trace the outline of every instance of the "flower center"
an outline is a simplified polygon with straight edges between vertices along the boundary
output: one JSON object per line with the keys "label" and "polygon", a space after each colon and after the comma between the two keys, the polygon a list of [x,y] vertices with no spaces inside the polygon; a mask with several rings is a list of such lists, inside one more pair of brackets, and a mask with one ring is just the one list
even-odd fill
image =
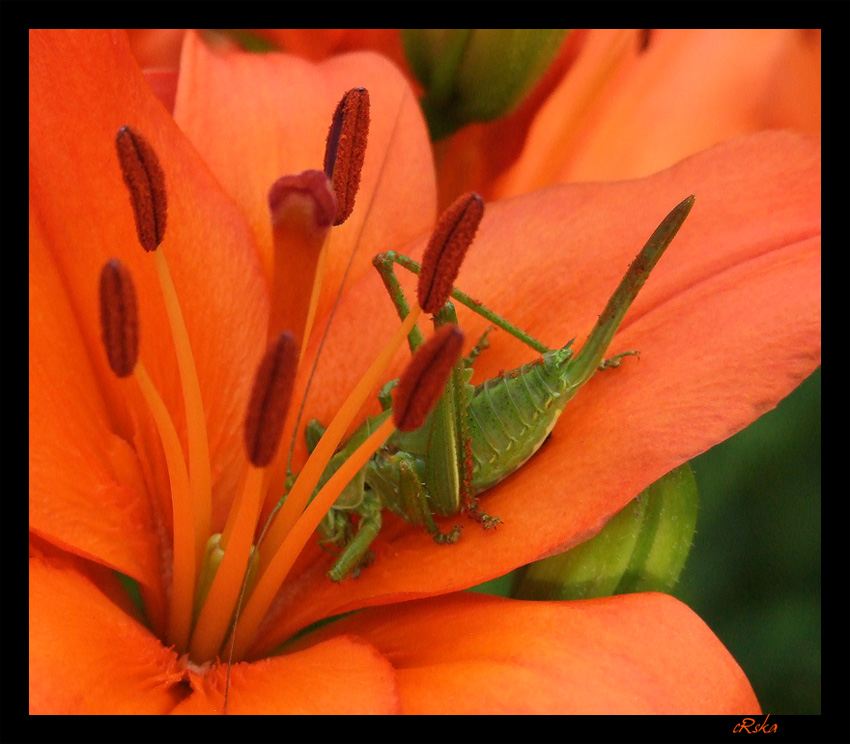
{"label": "flower center", "polygon": [[[369,98],[365,89],[353,89],[342,98],[329,133],[324,169],[281,178],[270,190],[269,203],[276,252],[273,289],[283,309],[273,310],[269,320],[270,345],[257,371],[245,419],[246,469],[222,533],[211,534],[212,477],[204,410],[191,345],[163,248],[167,219],[165,176],[154,149],[138,131],[124,126],[115,137],[118,160],[129,193],[140,245],[153,254],[174,341],[188,425],[186,457],[170,414],[140,358],[140,316],[131,274],[115,259],[104,265],[100,283],[102,337],[110,365],[117,376],[136,380],[148,407],[165,451],[173,508],[173,572],[166,641],[198,663],[220,655],[229,632],[233,659],[246,658],[260,624],[296,558],[340,493],[393,431],[418,427],[436,402],[460,353],[462,337],[456,327],[445,328],[420,350],[397,388],[394,417],[386,419],[319,490],[316,486],[355,416],[385,373],[395,353],[415,327],[422,307],[413,308],[336,414],[282,502],[264,526],[258,524],[269,466],[276,458],[299,360],[310,331],[318,297],[322,258],[331,226],[341,224],[353,209],[367,140]],[[481,214],[481,199],[474,195],[442,217],[423,264],[418,295],[429,311],[444,304]],[[292,277],[312,262],[314,279],[302,298],[292,298]]]}

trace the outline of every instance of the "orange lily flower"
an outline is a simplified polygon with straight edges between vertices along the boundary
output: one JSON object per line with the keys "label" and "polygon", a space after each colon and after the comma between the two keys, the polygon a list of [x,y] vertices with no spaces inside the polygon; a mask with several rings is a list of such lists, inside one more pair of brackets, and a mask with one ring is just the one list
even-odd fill
{"label": "orange lily flower", "polygon": [[[819,135],[821,116],[821,34],[820,29],[574,29],[566,36],[560,52],[536,86],[515,110],[490,123],[472,124],[435,145],[440,204],[447,205],[458,195],[473,189],[488,199],[505,198],[557,183],[634,178],[649,175],[722,141],[764,130],[788,128]],[[404,58],[398,29],[252,29],[254,33],[285,51],[316,61],[347,51],[370,49],[385,55],[405,71],[415,90],[419,87]],[[144,34],[135,29],[136,52],[143,64],[173,64],[179,35],[159,30]]]}
{"label": "orange lily flower", "polygon": [[577,59],[536,113],[522,152],[516,162],[500,176],[491,196],[498,199],[556,183],[634,178],[648,175],[720,142],[762,130],[787,128],[819,134],[821,118],[821,37],[818,29],[656,29],[647,38],[637,30],[596,29],[589,31]]}
{"label": "orange lily flower", "polygon": [[[552,345],[587,332],[617,280],[660,218],[685,195],[697,193],[697,206],[622,325],[612,352],[640,348],[640,362],[593,379],[567,409],[551,440],[528,464],[485,496],[486,509],[505,524],[487,533],[470,523],[456,546],[437,546],[425,532],[389,515],[374,548],[377,560],[357,578],[334,584],[324,576],[333,560],[311,540],[288,576],[248,651],[231,666],[213,655],[193,659],[167,641],[173,551],[171,489],[162,448],[136,386],[110,372],[100,341],[97,283],[102,264],[115,255],[132,271],[139,297],[142,356],[184,441],[188,427],[171,336],[150,259],[140,250],[113,143],[122,125],[144,133],[162,161],[169,201],[165,242],[196,363],[208,439],[212,492],[211,530],[220,531],[246,466],[241,420],[276,305],[303,294],[303,276],[293,276],[291,293],[272,294],[272,243],[265,194],[278,176],[320,165],[329,118],[343,91],[361,84],[371,90],[373,123],[357,206],[350,222],[332,231],[314,328],[323,330],[353,246],[362,245],[347,277],[305,410],[326,423],[399,321],[367,261],[377,250],[400,249],[418,258],[435,216],[436,190],[427,137],[412,94],[396,70],[372,54],[347,55],[316,66],[289,56],[212,55],[191,33],[185,40],[173,117],[157,102],[120,33],[39,31],[30,36],[30,703],[32,712],[221,712],[229,672],[228,712],[758,712],[758,703],[743,672],[703,622],[683,604],[663,594],[642,594],[579,602],[523,602],[457,592],[590,537],[637,493],[674,467],[746,425],[793,389],[819,362],[819,141],[791,134],[763,135],[709,150],[653,177],[625,183],[564,186],[489,206],[459,284]],[[482,378],[534,357],[511,339],[499,338],[475,366]],[[300,638],[275,655],[277,647],[314,622],[359,608],[360,612]],[[312,334],[294,390],[298,401],[320,340]],[[115,571],[139,584],[146,617],[128,600]],[[486,323],[463,315],[460,322],[473,339]],[[267,507],[279,498],[282,481],[270,482]],[[405,363],[401,353],[388,378]]]}

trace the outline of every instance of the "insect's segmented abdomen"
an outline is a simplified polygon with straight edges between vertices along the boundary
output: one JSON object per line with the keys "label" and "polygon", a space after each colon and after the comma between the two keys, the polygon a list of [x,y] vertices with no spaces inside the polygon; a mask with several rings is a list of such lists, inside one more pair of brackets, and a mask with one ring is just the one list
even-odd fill
{"label": "insect's segmented abdomen", "polygon": [[475,388],[469,407],[471,445],[473,462],[473,486],[477,494],[494,485],[521,466],[535,453],[551,431],[566,403],[576,392],[569,382],[566,366],[572,354],[569,347],[547,353],[535,361],[482,383]]}

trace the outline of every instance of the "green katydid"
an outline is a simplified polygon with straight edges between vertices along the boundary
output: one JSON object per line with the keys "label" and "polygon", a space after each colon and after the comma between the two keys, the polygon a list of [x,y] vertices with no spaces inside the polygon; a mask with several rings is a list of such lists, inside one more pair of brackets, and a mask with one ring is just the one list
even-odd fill
{"label": "green katydid", "polygon": [[[476,497],[516,471],[538,450],[552,430],[566,404],[599,368],[617,366],[624,354],[605,360],[603,356],[634,298],[689,213],[695,199],[691,195],[675,207],[656,228],[620,282],[580,351],[574,354],[570,343],[553,351],[455,288],[450,296],[541,353],[540,359],[474,386],[469,383],[473,361],[487,344],[486,333],[467,357],[458,362],[437,405],[422,427],[410,433],[396,431],[343,491],[320,525],[321,543],[339,553],[328,575],[334,582],[357,574],[372,558],[369,547],[381,529],[383,509],[389,509],[411,523],[421,525],[440,543],[455,543],[460,536],[459,526],[442,533],[434,519],[467,511],[486,528],[499,524],[498,518],[484,514]],[[402,320],[410,308],[395,273],[396,264],[418,275],[419,263],[393,252],[377,255],[373,261]],[[385,411],[366,420],[334,456],[319,483],[319,489],[351,454],[391,413],[391,381],[378,394]],[[305,427],[308,449],[313,450],[325,429],[314,419]],[[433,316],[437,325],[458,321],[450,301]],[[410,350],[416,350],[424,340],[415,325],[409,336]]]}

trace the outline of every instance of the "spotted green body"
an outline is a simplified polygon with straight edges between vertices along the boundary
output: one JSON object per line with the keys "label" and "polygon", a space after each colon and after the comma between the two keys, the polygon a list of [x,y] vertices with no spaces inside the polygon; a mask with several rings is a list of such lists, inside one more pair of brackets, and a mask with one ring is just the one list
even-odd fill
{"label": "spotted green body", "polygon": [[476,387],[469,406],[473,485],[477,494],[495,485],[521,467],[541,446],[553,429],[566,404],[577,393],[577,387],[570,378],[569,364],[573,356],[571,348],[567,347],[546,353],[540,359],[512,371],[486,381]]}
{"label": "spotted green body", "polygon": [[[455,288],[451,296],[542,353],[537,360],[474,386],[469,383],[473,361],[487,344],[484,336],[469,356],[456,365],[442,397],[422,427],[410,433],[395,432],[348,485],[320,525],[323,546],[339,554],[328,575],[334,582],[355,574],[372,559],[369,546],[381,530],[383,509],[391,510],[412,524],[422,525],[440,543],[455,543],[460,535],[460,526],[443,533],[434,519],[466,511],[487,529],[501,521],[482,512],[477,497],[522,467],[542,445],[551,432],[566,404],[600,367],[617,366],[623,354],[606,361],[603,356],[630,305],[691,209],[693,196],[678,205],[656,229],[615,290],[580,352],[574,355],[569,342],[562,349],[550,350]],[[331,461],[320,481],[319,488],[390,413],[392,383],[387,384],[379,397],[385,411],[363,423]],[[396,264],[418,274],[419,264],[403,256],[383,253],[374,260],[401,318],[410,311],[393,269]],[[324,431],[319,422],[311,421],[306,430],[309,449],[313,448]],[[434,317],[437,324],[457,321],[451,301]],[[414,328],[409,341],[413,350],[422,342],[421,334]]]}

